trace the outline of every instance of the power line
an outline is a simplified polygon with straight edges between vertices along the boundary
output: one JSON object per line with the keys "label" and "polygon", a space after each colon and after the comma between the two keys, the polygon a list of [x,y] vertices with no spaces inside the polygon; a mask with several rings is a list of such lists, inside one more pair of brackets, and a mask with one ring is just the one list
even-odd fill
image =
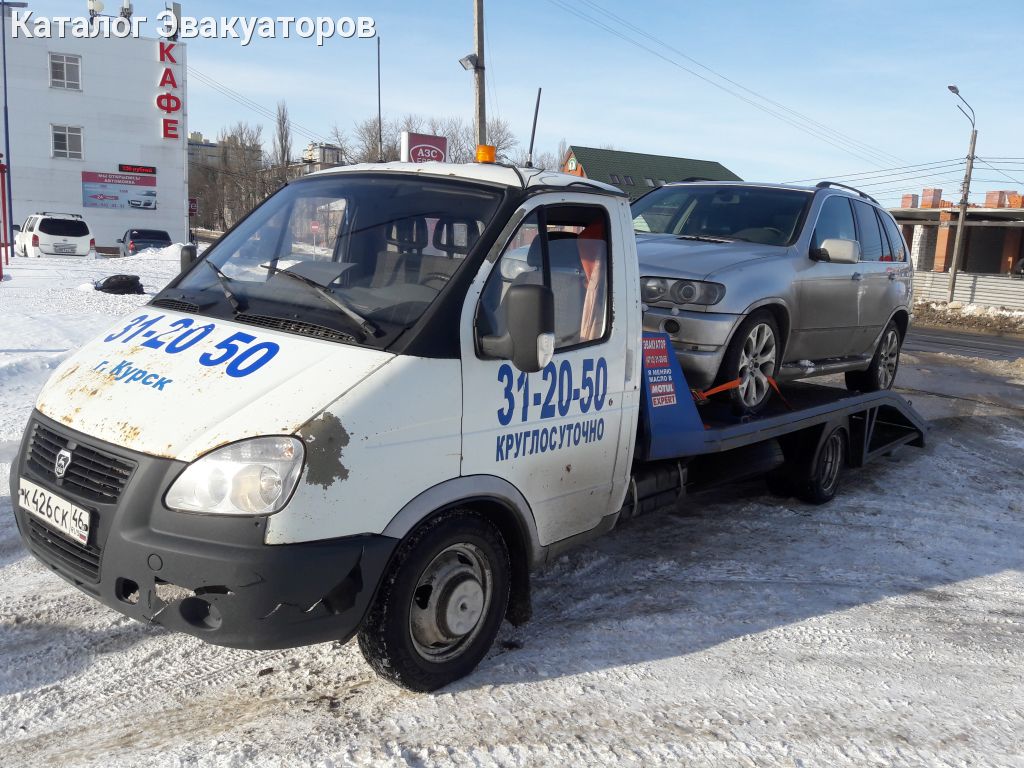
{"label": "power line", "polygon": [[[563,0],[547,0],[552,4],[561,9],[578,17],[618,38],[659,58],[677,68],[750,105],[759,110],[844,152],[874,165],[881,165],[878,157],[869,157],[863,152],[836,142],[816,128],[803,124],[792,118],[741,94],[684,65],[667,55],[624,34],[614,27],[568,4]],[[880,153],[870,152],[881,157]]]}
{"label": "power line", "polygon": [[724,75],[664,41],[654,36],[620,16],[603,8],[592,0],[581,0],[587,5],[651,41],[670,50],[718,78],[767,103],[831,135],[835,138],[848,143],[881,158],[890,158],[887,162],[903,160],[899,157],[888,153],[830,127],[759,93]]}
{"label": "power line", "polygon": [[883,177],[885,171],[909,171],[915,169],[919,169],[924,170],[926,166],[939,166],[949,164],[964,164],[966,160],[954,158],[948,160],[932,161],[925,163],[887,168],[883,168],[864,172],[845,174],[826,174],[821,176],[784,182],[794,184],[816,181],[820,179],[828,179],[832,180],[877,177]]}
{"label": "power line", "polygon": [[995,171],[1001,175],[1017,184],[1024,185],[1024,182],[1011,176],[1004,171],[989,164],[985,159],[975,156],[975,159],[990,169]]}
{"label": "power line", "polygon": [[[276,111],[273,111],[235,91],[223,83],[189,65],[189,73],[195,77],[202,83],[271,121],[276,121]],[[328,138],[309,129],[289,119],[289,127],[296,133],[314,142],[331,143]]]}

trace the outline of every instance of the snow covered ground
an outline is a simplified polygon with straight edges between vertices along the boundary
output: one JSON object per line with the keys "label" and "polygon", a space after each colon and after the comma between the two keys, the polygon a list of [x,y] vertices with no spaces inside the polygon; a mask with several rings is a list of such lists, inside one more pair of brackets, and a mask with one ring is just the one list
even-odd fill
{"label": "snow covered ground", "polygon": [[839,499],[822,509],[769,497],[757,483],[687,500],[679,509],[640,519],[561,559],[535,579],[535,620],[518,630],[505,626],[496,648],[473,675],[436,695],[412,694],[377,681],[353,643],[274,652],[229,651],[125,619],[74,590],[24,553],[13,522],[7,475],[37,390],[66,353],[148,297],[99,295],[89,284],[106,273],[137,272],[151,294],[177,272],[177,253],[170,251],[111,261],[13,261],[0,294],[0,763],[4,766],[250,765],[682,765],[1024,765],[1024,493],[1024,403],[1020,365],[980,367],[962,357],[906,355],[900,381],[935,425],[926,451],[909,450],[849,476]]}

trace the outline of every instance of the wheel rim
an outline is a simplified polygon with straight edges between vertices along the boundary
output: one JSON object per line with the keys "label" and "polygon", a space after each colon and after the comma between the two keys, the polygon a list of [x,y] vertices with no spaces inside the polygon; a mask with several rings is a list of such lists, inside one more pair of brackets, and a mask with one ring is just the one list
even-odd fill
{"label": "wheel rim", "polygon": [[774,330],[767,323],[759,323],[753,327],[744,342],[740,353],[738,377],[740,382],[738,391],[742,401],[748,408],[760,404],[768,394],[770,386],[769,379],[774,373],[777,353],[777,348]]}
{"label": "wheel rim", "polygon": [[443,662],[458,656],[469,646],[478,634],[492,602],[493,582],[491,565],[485,554],[476,545],[460,543],[448,547],[438,554],[422,572],[414,589],[409,614],[410,632],[415,649],[420,656],[432,662]]}
{"label": "wheel rim", "polygon": [[881,389],[886,389],[890,388],[895,378],[898,366],[900,350],[898,334],[893,328],[885,333],[879,348],[878,383]]}
{"label": "wheel rim", "polygon": [[838,431],[831,434],[822,448],[820,463],[820,481],[822,489],[825,493],[831,493],[837,484],[843,461],[844,444],[842,435]]}

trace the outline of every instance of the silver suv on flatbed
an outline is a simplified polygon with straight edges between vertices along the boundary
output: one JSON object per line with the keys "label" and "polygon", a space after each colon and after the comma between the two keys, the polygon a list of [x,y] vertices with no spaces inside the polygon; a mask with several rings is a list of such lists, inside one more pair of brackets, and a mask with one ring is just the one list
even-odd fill
{"label": "silver suv on flatbed", "polygon": [[891,388],[898,368],[900,349],[911,319],[912,269],[905,240],[891,215],[872,198],[858,191],[829,181],[812,188],[724,181],[666,184],[633,203],[633,211],[640,266],[645,330],[668,332],[691,387],[702,389],[738,381],[728,392],[738,412],[759,412],[771,398],[773,379],[786,380],[843,372],[849,389],[867,391]]}

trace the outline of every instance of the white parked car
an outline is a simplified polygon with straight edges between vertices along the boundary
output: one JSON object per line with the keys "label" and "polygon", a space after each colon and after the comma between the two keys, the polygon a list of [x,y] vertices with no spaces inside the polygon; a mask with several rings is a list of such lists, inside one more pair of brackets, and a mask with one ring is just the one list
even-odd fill
{"label": "white parked car", "polygon": [[58,256],[86,256],[96,249],[96,241],[82,216],[77,214],[44,212],[29,216],[15,237],[14,253],[23,257]]}

